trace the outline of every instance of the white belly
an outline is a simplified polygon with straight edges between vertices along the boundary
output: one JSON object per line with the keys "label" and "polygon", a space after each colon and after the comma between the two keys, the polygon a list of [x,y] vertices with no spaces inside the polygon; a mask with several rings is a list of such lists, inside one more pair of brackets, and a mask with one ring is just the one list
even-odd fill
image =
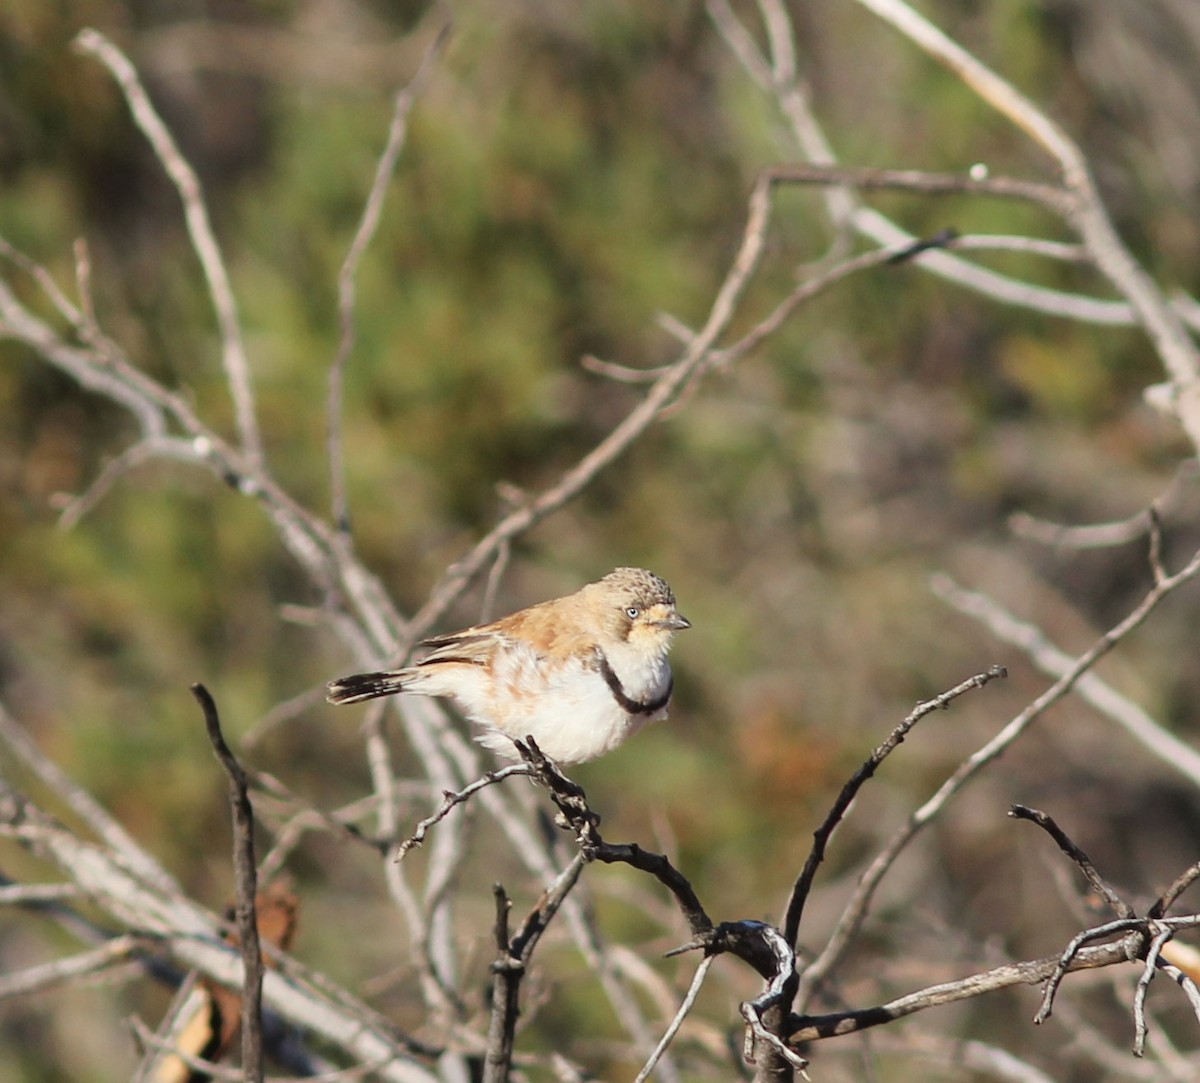
{"label": "white belly", "polygon": [[[615,748],[645,725],[667,716],[667,705],[652,713],[628,713],[618,702],[601,672],[579,660],[547,668],[546,660],[534,654],[513,650],[489,673],[480,667],[477,681],[458,681],[452,694],[463,712],[484,729],[478,740],[491,750],[512,759],[517,757],[511,740],[532,736],[544,753],[561,764],[591,760]],[[609,660],[628,698],[640,702],[652,702],[664,696],[670,686],[671,674],[665,657],[629,667],[627,659],[618,656]],[[428,688],[431,694],[447,694]]]}

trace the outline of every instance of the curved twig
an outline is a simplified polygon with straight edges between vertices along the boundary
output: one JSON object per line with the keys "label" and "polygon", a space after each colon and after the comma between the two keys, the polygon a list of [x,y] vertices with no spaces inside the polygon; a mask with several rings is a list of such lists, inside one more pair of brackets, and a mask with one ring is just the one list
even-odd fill
{"label": "curved twig", "polygon": [[241,447],[252,467],[260,468],[263,462],[261,438],[258,428],[248,363],[240,326],[236,302],[220,248],[210,222],[199,180],[152,104],[136,70],[122,51],[97,30],[90,28],[80,31],[75,43],[79,50],[96,58],[108,69],[120,87],[135,121],[144,134],[180,196],[191,241],[204,272],[221,334],[223,362],[234,406]]}

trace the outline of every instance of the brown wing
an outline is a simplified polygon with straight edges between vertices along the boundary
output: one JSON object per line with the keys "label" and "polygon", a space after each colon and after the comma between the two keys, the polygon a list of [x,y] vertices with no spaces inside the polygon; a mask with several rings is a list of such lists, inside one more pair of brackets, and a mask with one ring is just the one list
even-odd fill
{"label": "brown wing", "polygon": [[423,640],[419,645],[432,651],[416,665],[446,662],[461,662],[485,664],[494,652],[517,640],[544,657],[557,659],[590,650],[595,641],[594,623],[586,609],[581,607],[578,594],[538,604],[512,614],[494,622]]}
{"label": "brown wing", "polygon": [[434,664],[453,662],[482,665],[486,664],[492,656],[505,643],[505,636],[489,630],[490,626],[475,628],[423,640],[418,646],[433,649],[415,664],[419,667]]}

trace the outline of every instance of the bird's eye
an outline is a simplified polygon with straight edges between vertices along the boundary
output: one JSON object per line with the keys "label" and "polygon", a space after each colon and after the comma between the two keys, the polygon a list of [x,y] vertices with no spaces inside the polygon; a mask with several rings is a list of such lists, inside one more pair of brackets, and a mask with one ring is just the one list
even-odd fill
{"label": "bird's eye", "polygon": [[641,611],[637,606],[633,606],[626,608],[625,613],[630,620],[635,620],[641,615]]}

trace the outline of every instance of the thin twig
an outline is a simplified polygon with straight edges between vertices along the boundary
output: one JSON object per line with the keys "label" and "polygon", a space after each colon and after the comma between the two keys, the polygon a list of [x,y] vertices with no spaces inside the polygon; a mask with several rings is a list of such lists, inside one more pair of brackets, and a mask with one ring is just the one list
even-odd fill
{"label": "thin twig", "polygon": [[692,1009],[698,996],[708,971],[717,956],[709,956],[702,959],[698,966],[688,990],[678,1010],[665,1031],[659,1043],[635,1078],[634,1083],[643,1083],[651,1074],[660,1058],[677,1034],[685,1019]]}
{"label": "thin twig", "polygon": [[74,982],[83,977],[107,970],[136,956],[142,948],[144,942],[137,935],[125,934],[108,940],[98,947],[55,961],[8,972],[0,976],[0,1001],[41,992],[67,982]]}
{"label": "thin twig", "polygon": [[1148,916],[1152,918],[1161,918],[1185,890],[1200,878],[1200,860],[1182,873],[1162,894],[1154,903],[1148,912]]}
{"label": "thin twig", "polygon": [[[1071,679],[1071,689],[1101,714],[1120,726],[1143,747],[1167,766],[1183,775],[1194,785],[1200,786],[1200,753],[1159,724],[1142,708],[1091,672],[1081,672]],[[1019,647],[1042,672],[1061,681],[1071,673],[1077,661],[1050,641],[1041,628],[1014,615],[993,599],[981,593],[965,589],[946,576],[938,575],[931,582],[933,592],[945,603],[982,624],[1001,641]],[[1155,585],[1145,601],[1152,606],[1166,593],[1185,583],[1200,573],[1200,554],[1199,550],[1180,572]]]}
{"label": "thin twig", "polygon": [[1033,1019],[1034,1023],[1039,1025],[1050,1018],[1056,993],[1066,975],[1072,968],[1072,964],[1085,946],[1093,941],[1116,935],[1132,932],[1137,934],[1132,938],[1126,937],[1120,942],[1128,947],[1131,953],[1128,958],[1136,958],[1141,952],[1146,921],[1138,916],[1117,919],[1080,932],[1069,941],[1052,973],[1048,977],[1039,1008]]}
{"label": "thin twig", "polygon": [[250,464],[257,469],[262,466],[262,449],[247,361],[235,299],[222,254],[210,221],[199,179],[151,102],[136,70],[122,51],[97,30],[89,28],[80,32],[74,42],[79,50],[93,56],[106,66],[121,88],[134,119],[179,193],[190,238],[205,275],[221,334],[223,363],[234,407],[241,446]]}
{"label": "thin twig", "polygon": [[873,250],[855,255],[822,271],[814,277],[801,282],[762,320],[729,346],[714,351],[713,365],[727,366],[741,358],[778,330],[787,318],[802,304],[814,298],[851,275],[876,267],[886,266],[898,255],[911,247],[911,242],[899,246]]}
{"label": "thin twig", "polygon": [[[819,983],[846,952],[861,926],[878,885],[897,858],[922,829],[935,819],[956,795],[960,792],[990,763],[1004,752],[1039,718],[1090,676],[1089,672],[1098,661],[1145,621],[1164,598],[1200,573],[1200,550],[1185,567],[1162,583],[1155,584],[1127,616],[1099,637],[1091,647],[1068,664],[1057,680],[1013,718],[993,737],[968,757],[923,805],[912,813],[906,823],[896,831],[864,872],[824,948],[802,973],[798,1002],[803,1005]],[[934,590],[941,594],[947,590],[948,577],[940,576],[934,579]]]}
{"label": "thin twig", "polygon": [[580,365],[585,370],[617,382],[629,384],[649,384],[661,377],[666,369],[665,366],[650,368],[635,368],[607,361],[593,354],[585,354],[580,359]]}
{"label": "thin twig", "polygon": [[768,173],[778,183],[833,185],[868,190],[905,191],[926,195],[972,194],[1034,202],[1063,214],[1067,207],[1067,193],[1058,187],[1011,177],[976,178],[968,174],[935,173],[924,171],[835,166],[809,163],[789,163],[768,168]]}
{"label": "thin twig", "polygon": [[0,254],[35,280],[53,306],[64,319],[77,329],[82,325],[86,317],[83,312],[67,298],[48,269],[11,244],[6,240],[0,237]]}
{"label": "thin twig", "polygon": [[500,547],[529,530],[588,486],[594,478],[630,447],[662,413],[690,381],[695,370],[707,362],[709,354],[734,317],[737,304],[759,264],[764,251],[771,203],[769,181],[760,177],[750,195],[741,241],[703,326],[678,358],[612,430],[549,488],[505,517],[462,558],[450,567],[408,625],[405,636],[395,649],[401,656],[444,614],[491,561]]}
{"label": "thin twig", "polygon": [[1174,935],[1174,930],[1170,928],[1161,928],[1155,931],[1147,950],[1143,968],[1136,985],[1133,1001],[1133,1014],[1135,1029],[1133,1052],[1136,1057],[1144,1056],[1146,1039],[1148,1035],[1148,1025],[1146,1021],[1145,1002],[1148,989],[1159,963],[1162,948]]}
{"label": "thin twig", "polygon": [[1148,558],[1154,581],[1159,584],[1169,576],[1163,560],[1163,534],[1161,516],[1156,505],[1151,505],[1148,510],[1148,529],[1149,537]]}
{"label": "thin twig", "polygon": [[73,244],[73,249],[77,291],[79,295],[82,319],[85,327],[92,329],[98,328],[98,323],[92,289],[92,265],[89,245],[85,237],[78,237]]}
{"label": "thin twig", "polygon": [[412,79],[396,95],[385,147],[376,164],[374,177],[354,236],[338,276],[337,288],[340,335],[336,354],[328,375],[327,406],[327,439],[331,492],[332,520],[341,535],[348,536],[350,528],[342,433],[343,391],[346,366],[355,342],[356,277],[363,255],[377,232],[388,186],[395,172],[397,162],[406,141],[409,115],[449,37],[450,23],[445,23],[426,50]]}
{"label": "thin twig", "polygon": [[202,708],[207,733],[215,754],[227,776],[233,821],[233,857],[236,891],[236,921],[244,969],[241,1003],[241,1043],[242,1065],[249,1083],[263,1083],[262,997],[263,963],[259,939],[256,905],[257,883],[253,836],[253,810],[249,799],[246,773],[224,740],[215,701],[203,684],[193,684],[191,690]]}
{"label": "thin twig", "polygon": [[[1016,985],[1042,983],[1054,974],[1061,961],[1061,955],[1035,960],[1008,964],[965,978],[928,987],[876,1006],[814,1016],[793,1015],[788,1040],[793,1044],[844,1035],[884,1024],[929,1008],[972,998]],[[1127,962],[1135,956],[1141,935],[1135,932],[1114,943],[1082,948],[1073,955],[1067,968],[1068,972],[1107,966]]]}
{"label": "thin twig", "polygon": [[149,461],[157,459],[172,459],[185,462],[195,462],[197,457],[192,441],[163,436],[151,436],[132,444],[104,466],[85,491],[72,498],[63,506],[58,519],[59,530],[71,531],[108,493],[125,474]]}
{"label": "thin twig", "polygon": [[872,753],[847,782],[820,826],[814,833],[814,842],[804,866],[795,883],[788,904],[782,928],[789,943],[796,946],[804,909],[816,872],[823,861],[828,841],[862,787],[874,774],[883,761],[900,744],[919,721],[934,711],[947,708],[951,702],[968,691],[982,687],[994,679],[1007,677],[1007,671],[1001,666],[994,666],[989,670],[972,676],[953,688],[917,705],[910,713]]}
{"label": "thin twig", "polygon": [[411,851],[422,844],[430,828],[443,820],[456,807],[484,788],[516,775],[531,775],[531,769],[526,763],[509,765],[487,773],[461,789],[456,791],[443,791],[443,802],[435,812],[420,821],[410,836],[398,844],[394,856],[394,861],[399,862]]}
{"label": "thin twig", "polygon": [[1128,918],[1135,916],[1135,910],[1124,901],[1099,873],[1092,862],[1084,852],[1049,815],[1042,811],[1015,803],[1010,809],[1009,815],[1015,818],[1027,820],[1036,824],[1049,834],[1065,855],[1077,865],[1095,892],[1101,896],[1119,918]]}
{"label": "thin twig", "polygon": [[[1194,458],[1188,458],[1178,465],[1166,487],[1149,506],[1124,519],[1092,524],[1070,525],[1048,521],[1023,512],[1014,513],[1009,520],[1010,529],[1018,536],[1057,548],[1076,549],[1106,548],[1126,544],[1156,529],[1155,518],[1161,519],[1164,510],[1177,500],[1184,486],[1195,482],[1200,469],[1200,463]],[[1151,564],[1157,575],[1161,570],[1161,539],[1151,542]],[[1160,521],[1156,530],[1162,531]]]}
{"label": "thin twig", "polygon": [[479,623],[486,623],[491,621],[494,616],[496,600],[501,582],[508,567],[512,551],[511,543],[505,542],[498,549],[487,579],[482,602],[480,608]]}
{"label": "thin twig", "polygon": [[1092,524],[1070,525],[1047,521],[1024,512],[1013,513],[1008,520],[1008,526],[1015,536],[1058,548],[1082,550],[1122,546],[1142,536],[1147,532],[1148,516],[1144,509],[1124,519]]}

